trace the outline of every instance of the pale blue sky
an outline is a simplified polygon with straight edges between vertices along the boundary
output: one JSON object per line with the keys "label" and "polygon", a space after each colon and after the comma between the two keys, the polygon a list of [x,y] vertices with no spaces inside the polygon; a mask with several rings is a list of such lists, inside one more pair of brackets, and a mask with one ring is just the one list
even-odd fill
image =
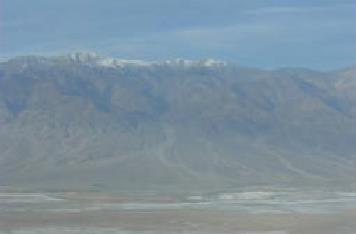
{"label": "pale blue sky", "polygon": [[307,67],[327,70],[350,66],[356,64],[356,0],[350,0],[0,0],[0,57],[5,57],[28,54],[49,54],[83,50],[95,51],[102,54],[121,58],[159,60],[178,57],[191,59],[212,58],[227,60],[241,65],[268,68],[291,66],[296,67]]}

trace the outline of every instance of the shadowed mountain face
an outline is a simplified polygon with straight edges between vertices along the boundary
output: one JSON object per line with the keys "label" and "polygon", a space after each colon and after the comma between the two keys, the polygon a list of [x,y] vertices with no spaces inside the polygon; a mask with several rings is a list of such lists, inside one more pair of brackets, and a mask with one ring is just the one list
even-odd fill
{"label": "shadowed mountain face", "polygon": [[75,54],[67,56],[47,57],[21,57],[0,63],[0,185],[29,185],[53,188],[85,188],[97,186],[109,189],[136,190],[213,190],[248,185],[307,185],[348,184],[355,179],[354,161],[356,154],[356,74],[355,69],[324,73],[303,69],[283,69],[275,71],[266,71],[242,68],[214,60],[190,61],[178,60],[155,63],[107,59],[91,54]]}

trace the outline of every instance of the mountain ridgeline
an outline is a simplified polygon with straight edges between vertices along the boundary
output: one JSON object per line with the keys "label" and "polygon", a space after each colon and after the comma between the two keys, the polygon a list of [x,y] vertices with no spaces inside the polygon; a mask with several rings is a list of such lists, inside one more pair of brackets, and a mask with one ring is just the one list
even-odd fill
{"label": "mountain ridgeline", "polygon": [[254,185],[285,185],[289,186],[343,184],[347,185],[355,181],[356,133],[356,68],[327,72],[321,72],[305,69],[282,69],[270,71],[241,67],[216,60],[173,60],[161,62],[152,62],[104,58],[90,53],[76,53],[74,54],[48,57],[32,56],[14,58],[0,63],[0,185],[35,186],[46,188],[92,188],[141,191],[148,190],[212,190]]}

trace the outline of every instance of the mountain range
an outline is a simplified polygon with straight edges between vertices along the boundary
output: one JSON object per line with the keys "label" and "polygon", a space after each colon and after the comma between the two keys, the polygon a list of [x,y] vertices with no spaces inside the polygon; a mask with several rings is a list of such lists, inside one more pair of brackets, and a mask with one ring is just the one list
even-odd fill
{"label": "mountain range", "polygon": [[325,72],[301,68],[286,68],[271,70],[244,67],[218,60],[189,60],[179,59],[156,62],[108,58],[92,53],[80,53],[52,56],[26,56],[9,59],[0,63],[0,185],[51,188],[91,188],[133,191],[178,191],[215,190],[260,185],[283,186],[348,185],[355,183],[356,131],[356,67]]}

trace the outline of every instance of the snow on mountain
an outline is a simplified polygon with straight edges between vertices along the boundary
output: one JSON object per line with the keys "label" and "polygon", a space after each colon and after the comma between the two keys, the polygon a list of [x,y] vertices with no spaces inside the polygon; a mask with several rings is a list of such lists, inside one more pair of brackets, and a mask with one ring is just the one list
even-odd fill
{"label": "snow on mountain", "polygon": [[141,60],[125,59],[121,59],[109,57],[105,57],[92,52],[77,52],[69,54],[65,57],[74,62],[83,63],[92,65],[96,65],[105,67],[109,67],[118,68],[128,66],[146,67],[153,66],[168,66],[191,67],[223,67],[228,65],[228,63],[224,61],[212,59],[211,58],[205,59],[193,60],[177,58],[175,59],[170,59],[163,61],[151,61]]}

